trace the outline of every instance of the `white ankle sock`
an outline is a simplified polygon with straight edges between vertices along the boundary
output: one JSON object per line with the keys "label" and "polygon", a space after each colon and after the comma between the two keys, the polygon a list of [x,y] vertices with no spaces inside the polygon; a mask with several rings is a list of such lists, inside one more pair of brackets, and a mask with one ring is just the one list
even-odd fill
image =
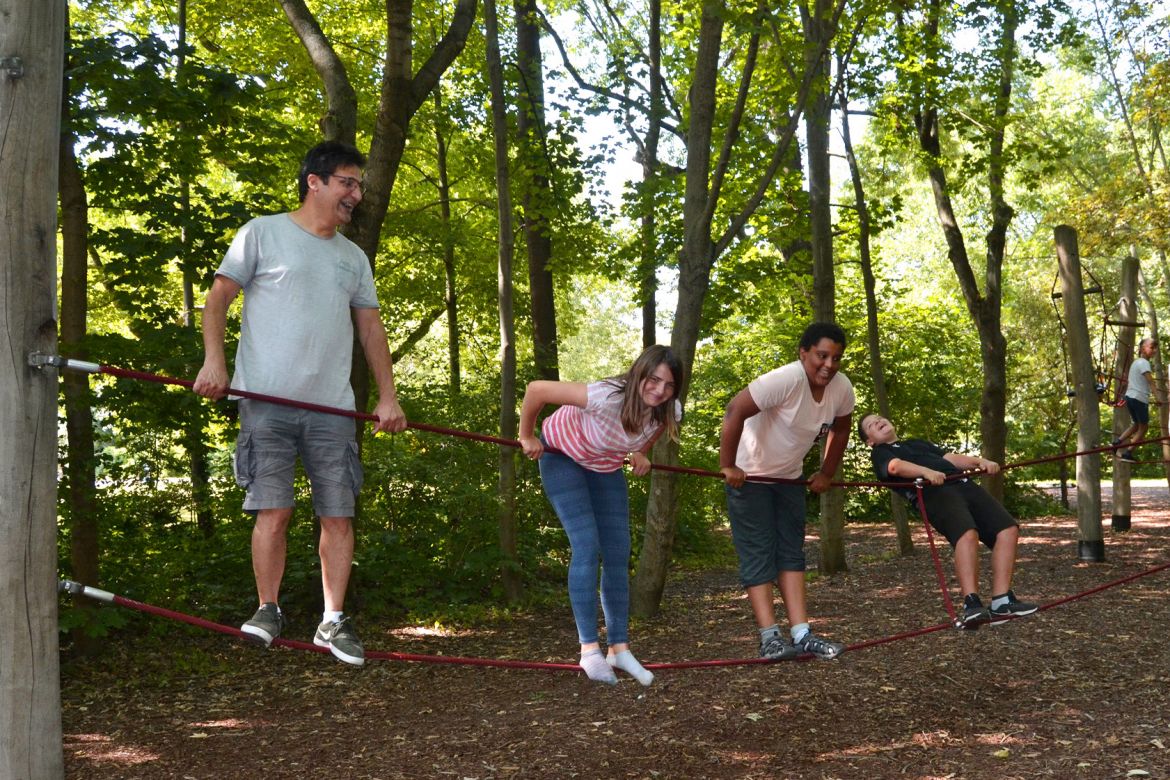
{"label": "white ankle sock", "polygon": [[323,613],[322,622],[334,623],[339,621],[341,618],[343,613],[340,611],[324,611]]}
{"label": "white ankle sock", "polygon": [[623,670],[635,678],[642,686],[648,686],[654,681],[654,673],[644,668],[628,649],[606,657],[609,666]]}
{"label": "white ankle sock", "polygon": [[617,679],[611,667],[606,662],[605,658],[599,648],[582,654],[579,662],[589,679],[611,685],[617,685]]}

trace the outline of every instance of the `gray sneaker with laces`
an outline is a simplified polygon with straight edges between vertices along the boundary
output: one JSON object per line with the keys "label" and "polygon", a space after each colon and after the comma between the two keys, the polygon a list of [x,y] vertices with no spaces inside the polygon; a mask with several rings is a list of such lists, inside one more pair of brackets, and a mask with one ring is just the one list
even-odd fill
{"label": "gray sneaker with laces", "polygon": [[784,639],[781,635],[777,634],[761,642],[759,655],[762,658],[773,660],[785,660],[793,658],[799,654],[795,647]]}
{"label": "gray sneaker with laces", "polygon": [[800,652],[809,653],[822,660],[830,660],[835,658],[845,650],[844,644],[825,639],[808,632],[801,640],[795,643],[795,648]]}
{"label": "gray sneaker with laces", "polygon": [[351,665],[360,666],[364,664],[364,649],[348,617],[343,615],[337,622],[323,622],[318,626],[313,640],[315,645],[322,647],[328,647],[333,655],[341,661]]}
{"label": "gray sneaker with laces", "polygon": [[251,619],[243,624],[240,629],[245,639],[260,645],[267,647],[280,635],[284,625],[284,615],[276,603],[263,603]]}

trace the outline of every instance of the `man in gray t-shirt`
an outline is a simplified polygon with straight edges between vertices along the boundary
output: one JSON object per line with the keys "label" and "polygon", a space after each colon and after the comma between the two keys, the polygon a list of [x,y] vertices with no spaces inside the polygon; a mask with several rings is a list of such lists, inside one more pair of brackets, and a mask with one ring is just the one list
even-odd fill
{"label": "man in gray t-shirt", "polygon": [[[312,148],[303,160],[298,179],[301,206],[293,212],[252,219],[235,237],[207,295],[203,315],[204,362],[192,390],[209,398],[223,398],[229,388],[224,347],[227,308],[242,290],[244,297],[240,337],[230,388],[353,411],[355,404],[350,382],[354,326],[378,390],[375,431],[402,431],[407,422],[396,398],[392,362],[368,260],[362,250],[337,231],[348,222],[362,198],[363,155],[350,145],[327,141]],[[285,625],[277,599],[285,565],[286,533],[293,511],[293,478],[298,456],[312,485],[314,509],[321,522],[320,553],[325,610],[313,641],[345,663],[364,664],[364,649],[342,609],[353,558],[353,511],[362,480],[353,418],[243,398],[240,403],[240,431],[235,454],[236,481],[247,491],[243,508],[256,516],[251,545],[260,608],[241,628],[244,637],[267,647]]]}

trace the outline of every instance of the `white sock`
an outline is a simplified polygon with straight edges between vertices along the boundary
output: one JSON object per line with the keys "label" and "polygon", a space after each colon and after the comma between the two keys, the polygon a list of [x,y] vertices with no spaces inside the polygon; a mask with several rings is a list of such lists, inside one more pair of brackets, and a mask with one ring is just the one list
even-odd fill
{"label": "white sock", "polygon": [[323,614],[322,622],[335,623],[339,621],[343,614],[341,611],[335,611],[325,610]]}
{"label": "white sock", "polygon": [[612,667],[620,669],[631,675],[643,686],[648,686],[654,681],[654,673],[644,668],[628,649],[606,657],[608,664]]}
{"label": "white sock", "polygon": [[794,644],[799,643],[810,630],[809,623],[805,622],[792,626],[791,631],[792,640]]}
{"label": "white sock", "polygon": [[589,679],[611,685],[617,685],[617,679],[612,669],[606,661],[599,648],[582,654],[579,662]]}

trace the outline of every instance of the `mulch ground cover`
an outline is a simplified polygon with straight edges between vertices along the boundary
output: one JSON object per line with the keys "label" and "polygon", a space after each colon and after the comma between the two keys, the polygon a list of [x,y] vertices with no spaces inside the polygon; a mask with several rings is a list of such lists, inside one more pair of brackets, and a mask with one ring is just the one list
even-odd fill
{"label": "mulch ground cover", "polygon": [[[226,637],[179,627],[165,646],[121,635],[99,658],[63,662],[63,714],[67,776],[71,778],[538,778],[1170,778],[1170,571],[1164,570],[1006,624],[969,633],[949,629],[847,652],[835,661],[798,661],[660,672],[647,689],[627,677],[616,687],[601,686],[576,673],[374,661],[357,670],[323,655],[280,648],[260,651]],[[851,572],[836,577],[810,577],[809,602],[816,631],[852,645],[945,622],[946,618],[923,531],[915,530],[916,555],[895,557],[893,533],[886,525],[850,525],[846,531]],[[1106,517],[1106,562],[1090,564],[1076,560],[1076,517],[1058,516],[1024,520],[1015,590],[1024,599],[1048,604],[1170,561],[1170,504],[1165,487],[1136,495],[1131,531],[1113,534]],[[633,648],[644,663],[755,657],[757,641],[747,604],[731,567],[674,573],[659,617],[632,626]],[[574,660],[575,632],[566,602],[564,607],[474,626],[435,628],[357,624],[368,650],[565,662]],[[307,639],[312,621],[307,618],[287,635]],[[943,547],[943,566],[951,574],[949,549]],[[990,582],[985,554],[982,583]]]}

